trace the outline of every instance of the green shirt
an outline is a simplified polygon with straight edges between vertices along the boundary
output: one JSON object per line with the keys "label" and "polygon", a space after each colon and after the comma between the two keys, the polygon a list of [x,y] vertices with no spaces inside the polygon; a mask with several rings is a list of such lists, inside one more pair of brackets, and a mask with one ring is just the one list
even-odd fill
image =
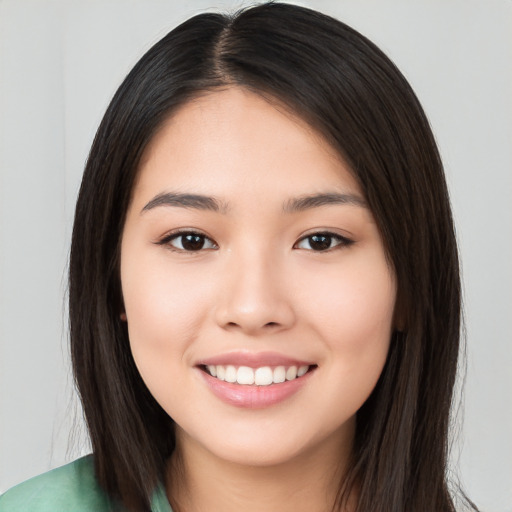
{"label": "green shirt", "polygon": [[[66,465],[33,478],[14,487],[0,497],[0,512],[123,512],[119,508],[114,506],[106,494],[99,486],[95,477],[94,470],[93,457],[89,455]],[[153,495],[151,505],[151,512],[172,512],[164,490],[162,486],[158,486]]]}

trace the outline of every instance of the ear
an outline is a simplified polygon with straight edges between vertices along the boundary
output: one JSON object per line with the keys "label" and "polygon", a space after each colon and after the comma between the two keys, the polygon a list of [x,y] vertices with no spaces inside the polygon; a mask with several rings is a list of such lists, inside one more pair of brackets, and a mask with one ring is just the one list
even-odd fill
{"label": "ear", "polygon": [[120,319],[125,322],[127,322],[127,316],[125,312],[121,312],[120,315]]}

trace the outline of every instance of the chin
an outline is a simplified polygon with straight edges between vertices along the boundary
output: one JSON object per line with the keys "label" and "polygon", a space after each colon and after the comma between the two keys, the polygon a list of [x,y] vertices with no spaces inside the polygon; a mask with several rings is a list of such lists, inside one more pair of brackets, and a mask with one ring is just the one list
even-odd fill
{"label": "chin", "polygon": [[216,450],[215,455],[229,463],[248,467],[261,468],[265,468],[282,465],[290,462],[300,457],[302,451],[296,445],[293,449],[283,446],[278,447],[270,446],[268,442],[261,445],[248,444],[247,442],[241,446],[236,446],[232,445],[221,450]]}

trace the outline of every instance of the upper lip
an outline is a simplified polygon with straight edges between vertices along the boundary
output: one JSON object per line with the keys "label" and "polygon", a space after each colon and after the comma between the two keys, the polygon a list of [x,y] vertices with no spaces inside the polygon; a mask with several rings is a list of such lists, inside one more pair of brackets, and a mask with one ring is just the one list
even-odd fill
{"label": "upper lip", "polygon": [[225,366],[229,365],[238,366],[246,366],[252,368],[256,368],[266,366],[284,366],[288,367],[293,366],[311,366],[313,363],[291,357],[275,352],[261,352],[257,353],[247,352],[239,352],[234,352],[221,354],[201,360],[197,362],[197,366],[207,366],[220,365]]}

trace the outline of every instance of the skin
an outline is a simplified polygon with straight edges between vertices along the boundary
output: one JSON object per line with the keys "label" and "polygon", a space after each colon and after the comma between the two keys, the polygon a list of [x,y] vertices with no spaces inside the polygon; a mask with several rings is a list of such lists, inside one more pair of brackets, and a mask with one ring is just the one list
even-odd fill
{"label": "skin", "polygon": [[[188,511],[242,510],[317,511],[331,508],[352,446],[356,413],[374,388],[386,360],[393,323],[396,292],[395,276],[386,259],[380,234],[361,190],[346,164],[321,136],[299,118],[277,104],[241,88],[233,87],[203,94],[177,110],[150,143],[143,158],[124,229],[121,253],[121,279],[132,354],[144,381],[158,402],[176,420],[177,451],[169,462],[167,489],[172,505]],[[234,352],[255,354],[269,351],[318,365],[298,392],[277,404],[257,409],[241,408],[224,402],[212,393],[197,365],[200,360]],[[172,192],[214,196],[222,207],[218,210],[150,203],[156,196]],[[285,208],[294,198],[323,193],[347,194],[353,200],[290,211]],[[203,249],[192,251],[183,250],[183,238],[169,238],[179,228],[205,235]],[[309,236],[327,231],[345,238],[332,238],[328,250],[318,250]]]}

